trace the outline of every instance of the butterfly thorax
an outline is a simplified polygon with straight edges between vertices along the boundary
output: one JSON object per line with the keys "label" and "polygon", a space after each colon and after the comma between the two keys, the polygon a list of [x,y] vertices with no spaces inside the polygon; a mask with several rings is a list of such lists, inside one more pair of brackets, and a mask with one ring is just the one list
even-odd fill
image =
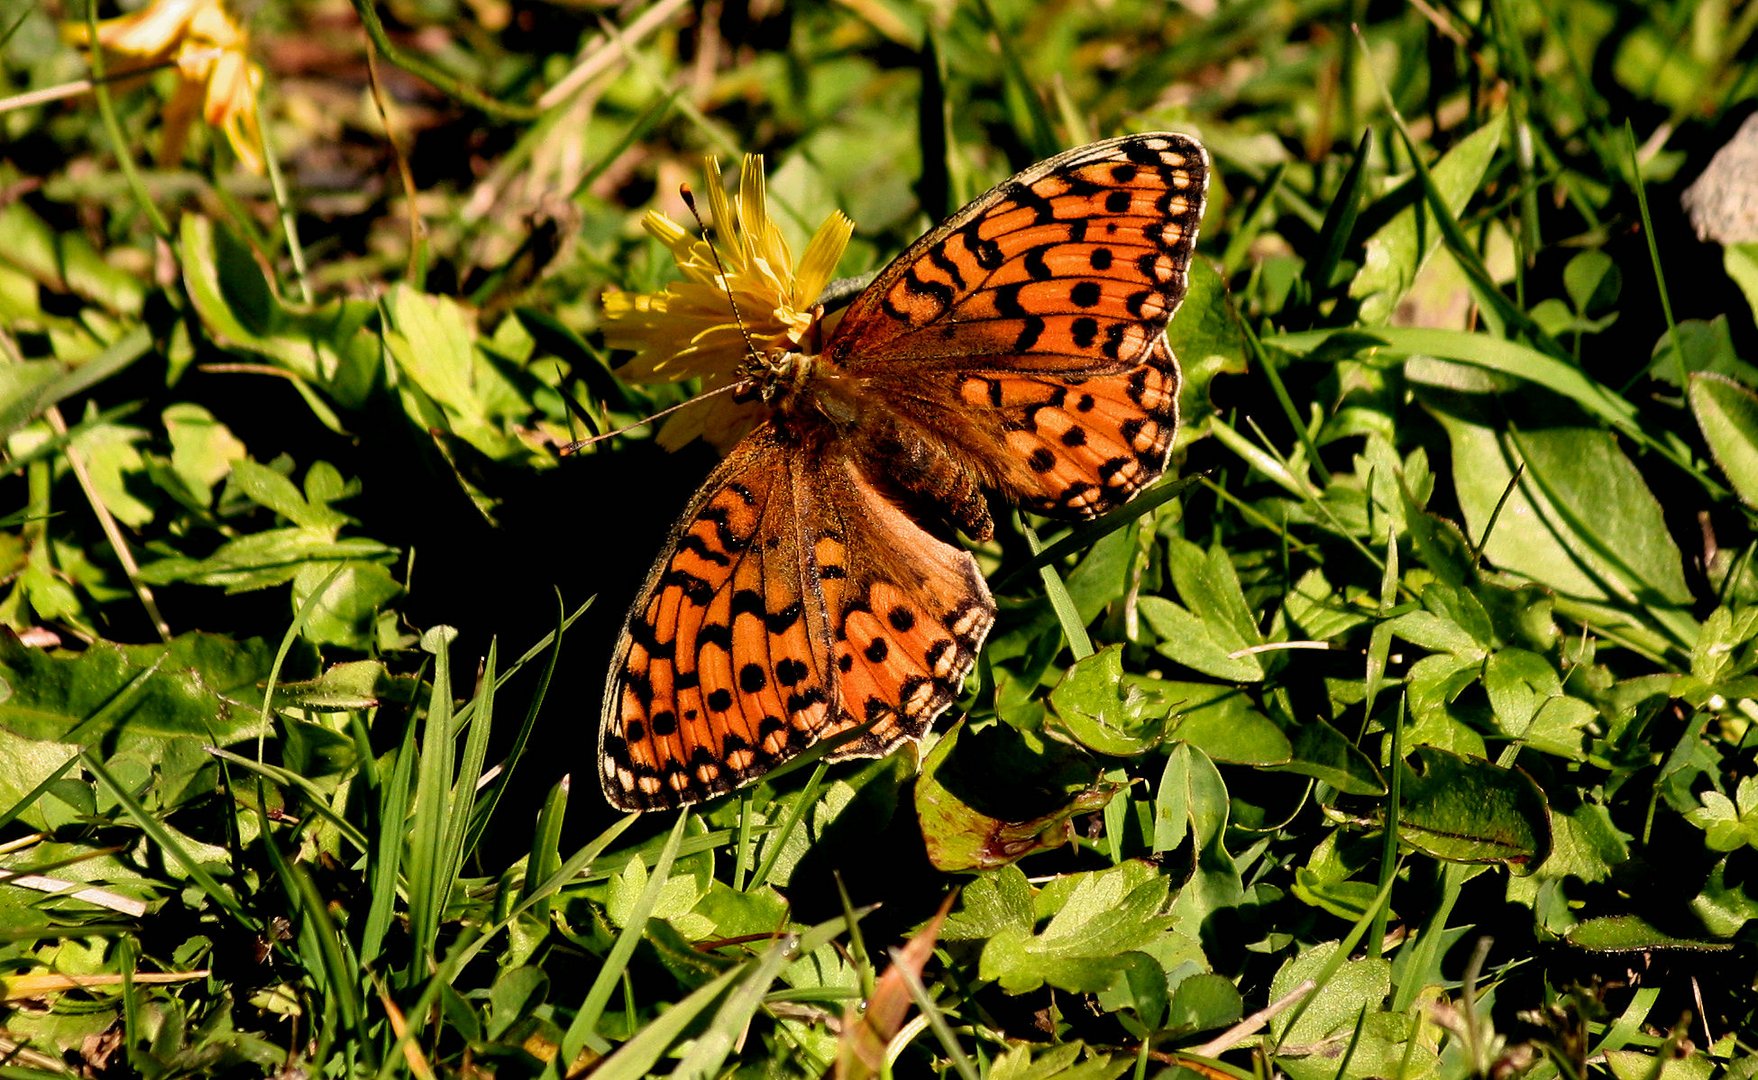
{"label": "butterfly thorax", "polygon": [[971,455],[961,453],[957,445],[910,415],[903,403],[879,392],[826,356],[783,350],[773,350],[748,362],[737,398],[760,401],[769,408],[778,431],[793,441],[833,447],[855,459],[870,481],[894,493],[900,500],[937,515],[977,540],[987,540],[994,528]]}

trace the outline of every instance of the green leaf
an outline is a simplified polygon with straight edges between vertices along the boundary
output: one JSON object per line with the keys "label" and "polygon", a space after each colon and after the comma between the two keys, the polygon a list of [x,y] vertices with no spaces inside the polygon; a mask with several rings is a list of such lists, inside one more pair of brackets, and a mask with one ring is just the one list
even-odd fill
{"label": "green leaf", "polygon": [[1040,934],[1017,926],[1005,926],[984,945],[979,963],[979,977],[996,980],[1004,991],[1015,994],[1028,992],[1046,984],[1078,993],[1103,991],[1129,962],[1124,954],[1148,944],[1171,927],[1172,917],[1162,912],[1169,895],[1169,881],[1142,863],[1126,863],[1112,869],[1066,877],[1066,897]]}
{"label": "green leaf", "polygon": [[1094,1051],[1075,1041],[1039,1048],[1028,1045],[1016,1045],[994,1058],[987,1075],[988,1080],[1114,1080],[1130,1070],[1134,1063],[1129,1056],[1120,1055],[1116,1058]]}
{"label": "green leaf", "polygon": [[947,918],[942,927],[941,938],[948,941],[985,939],[1010,926],[1029,930],[1035,922],[1031,887],[1022,871],[1010,864],[983,874],[962,889],[959,905]]}
{"label": "green leaf", "polygon": [[1547,858],[1551,844],[1550,812],[1542,794],[1527,774],[1421,745],[1401,767],[1404,771],[1398,824],[1400,839],[1419,850],[1442,860],[1471,863],[1501,861],[1517,872],[1531,872]]}
{"label": "green leaf", "polygon": [[1701,805],[1684,813],[1685,819],[1705,832],[1705,845],[1712,851],[1727,852],[1749,846],[1758,848],[1758,778],[1746,777],[1739,782],[1734,799],[1730,799],[1718,791],[1705,791],[1700,797]]}
{"label": "green leaf", "polygon": [[327,668],[316,678],[300,681],[283,681],[275,684],[274,704],[324,711],[369,708],[379,705],[385,697],[409,698],[409,680],[393,677],[381,661],[362,660],[335,664]]}
{"label": "green leaf", "polygon": [[1162,740],[1173,708],[1165,696],[1154,691],[1146,680],[1126,681],[1122,669],[1123,645],[1111,645],[1071,666],[1048,697],[1054,711],[1048,725],[1094,753],[1116,757],[1132,757],[1146,752]]}
{"label": "green leaf", "polygon": [[293,576],[291,598],[294,610],[301,609],[317,588],[323,588],[323,593],[316,598],[301,632],[306,639],[316,644],[334,644],[362,651],[369,650],[374,644],[377,618],[385,605],[402,594],[403,589],[385,565],[351,559],[342,563],[341,572],[330,578],[336,567],[333,562],[313,560],[299,567]]}
{"label": "green leaf", "polygon": [[[1496,565],[1554,589],[1572,600],[1588,604],[1609,624],[1652,636],[1657,629],[1682,643],[1695,636],[1681,554],[1668,529],[1660,504],[1611,434],[1600,429],[1556,424],[1511,430],[1489,412],[1489,398],[1475,401],[1453,394],[1439,415],[1453,446],[1455,489],[1471,535],[1487,538],[1483,554]],[[1513,469],[1525,465],[1517,484]],[[1474,379],[1459,384],[1483,388]]]}
{"label": "green leaf", "polygon": [[1173,989],[1165,1027],[1174,1032],[1191,1033],[1222,1028],[1238,1022],[1244,1014],[1243,999],[1238,989],[1228,979],[1212,973],[1195,973],[1179,981]]}
{"label": "green leaf", "polygon": [[1185,540],[1174,538],[1169,543],[1167,565],[1185,609],[1159,596],[1143,596],[1138,603],[1143,617],[1161,640],[1158,651],[1176,661],[1205,674],[1233,681],[1258,681],[1264,677],[1264,669],[1256,654],[1242,651],[1264,642],[1227,554],[1219,548],[1206,552]]}
{"label": "green leaf", "polygon": [[[976,753],[959,753],[964,728],[957,725],[942,736],[924,762],[916,787],[916,813],[931,863],[943,871],[998,868],[1034,852],[1066,844],[1072,832],[1071,817],[1102,808],[1119,789],[1112,783],[1091,784],[1092,772],[1059,755],[1031,753],[1008,728],[990,728],[991,735],[978,737]],[[996,791],[979,776],[1007,775],[1006,790]],[[1070,789],[1070,783],[1084,773],[1089,786]]]}
{"label": "green leaf", "polygon": [[101,641],[76,654],[52,654],[20,645],[16,637],[0,634],[0,681],[7,691],[0,695],[0,727],[29,739],[90,745],[109,736],[122,748],[138,740],[154,740],[186,734],[222,746],[256,733],[261,680],[267,675],[272,651],[260,640],[239,641],[197,632],[180,636],[167,645],[120,646]]}
{"label": "green leaf", "polygon": [[[1391,989],[1391,963],[1380,958],[1345,959],[1306,1001],[1305,1009],[1285,1011],[1270,1019],[1270,1028],[1284,1054],[1295,1048],[1307,1049],[1352,1033],[1364,1008],[1370,1012],[1387,999]],[[1285,963],[1272,979],[1268,995],[1270,1001],[1282,998],[1308,979],[1320,979],[1337,954],[1339,942],[1327,942],[1308,948]]]}
{"label": "green leaf", "polygon": [[[1415,180],[1397,194],[1412,201],[1366,241],[1364,265],[1350,286],[1349,295],[1360,301],[1361,322],[1369,324],[1388,322],[1402,299],[1442,240],[1441,232],[1430,219],[1431,209]],[[1480,186],[1505,132],[1507,113],[1499,113],[1481,128],[1462,139],[1428,169],[1442,200],[1456,218]]]}
{"label": "green leaf", "polygon": [[103,255],[93,247],[85,230],[53,226],[34,213],[23,200],[11,199],[0,210],[0,262],[18,268],[51,289],[84,297],[119,315],[138,315],[144,306],[148,290],[142,279],[106,262]]}
{"label": "green leaf", "polygon": [[1212,413],[1208,403],[1208,386],[1217,375],[1244,373],[1247,369],[1247,347],[1221,274],[1204,258],[1190,263],[1186,294],[1178,312],[1167,328],[1167,341],[1180,366],[1180,422],[1175,438],[1181,447],[1200,435]]}
{"label": "green leaf", "polygon": [[1616,954],[1658,951],[1723,952],[1733,949],[1732,943],[1680,938],[1664,933],[1633,914],[1595,918],[1584,921],[1571,928],[1565,936],[1570,945],[1592,952]]}
{"label": "green leaf", "polygon": [[136,327],[97,354],[74,364],[47,360],[0,364],[0,439],[5,439],[52,406],[92,387],[124,370],[147,353],[153,341],[146,328]]}
{"label": "green leaf", "polygon": [[1690,378],[1687,394],[1693,415],[1718,466],[1742,501],[1749,506],[1758,507],[1758,396],[1751,389],[1723,376],[1699,373]]}
{"label": "green leaf", "polygon": [[1272,764],[1271,768],[1313,777],[1346,794],[1365,795],[1383,795],[1386,791],[1385,781],[1372,760],[1331,724],[1318,717],[1312,717],[1295,729],[1291,750],[1291,759],[1284,763]]}
{"label": "green leaf", "polygon": [[207,409],[195,403],[180,402],[167,407],[161,415],[172,449],[171,466],[184,487],[204,507],[212,504],[213,488],[230,474],[235,464],[246,459],[246,449],[243,443]]}
{"label": "green leaf", "polygon": [[[1293,752],[1288,739],[1279,727],[1256,707],[1250,695],[1240,688],[1210,683],[1151,680],[1156,692],[1172,703],[1177,712],[1172,737],[1193,746],[1214,760],[1235,764],[1270,766],[1290,762]],[[1144,676],[1126,676],[1126,681],[1147,680]]]}

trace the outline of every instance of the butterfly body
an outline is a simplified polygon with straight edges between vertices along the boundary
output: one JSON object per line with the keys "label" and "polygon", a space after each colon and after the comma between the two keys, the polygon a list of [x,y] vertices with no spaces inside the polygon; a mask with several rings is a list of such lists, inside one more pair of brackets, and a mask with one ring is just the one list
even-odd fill
{"label": "butterfly body", "polygon": [[822,739],[844,737],[829,759],[879,756],[920,737],[957,696],[995,616],[995,606],[972,556],[954,542],[953,529],[981,541],[994,532],[985,488],[1050,517],[1086,518],[1122,504],[1164,471],[1175,428],[1178,373],[1163,330],[1181,298],[1207,180],[1206,154],[1186,136],[1156,133],[1099,142],[1042,162],[975,201],[900,255],[856,298],[817,354],[771,352],[748,368],[741,393],[765,404],[769,415],[728,453],[687,508],[633,606],[607,682],[600,748],[605,795],[620,808],[652,809],[700,800],[750,782]]}

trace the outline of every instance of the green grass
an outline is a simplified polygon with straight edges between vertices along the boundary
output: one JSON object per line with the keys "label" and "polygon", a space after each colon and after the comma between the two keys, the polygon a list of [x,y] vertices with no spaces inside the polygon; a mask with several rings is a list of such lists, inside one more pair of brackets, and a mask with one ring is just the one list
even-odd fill
{"label": "green grass", "polygon": [[[248,10],[272,169],[259,178],[197,122],[182,153],[161,158],[174,72],[0,113],[0,679],[0,1073],[7,1075],[717,1075],[1164,1076],[1186,1063],[1240,1077],[1751,1077],[1758,936],[1758,366],[1758,245],[1699,241],[1679,198],[1750,111],[1758,9],[1724,3],[1230,4],[670,5],[617,9],[609,45],[594,12],[570,6],[379,3],[375,90],[362,26],[347,8],[305,0]],[[622,612],[712,455],[662,453],[641,429],[564,460],[555,447],[683,400],[686,388],[625,385],[601,334],[603,289],[654,290],[672,265],[638,225],[712,154],[765,153],[772,210],[796,248],[833,208],[858,223],[840,273],[869,273],[947,212],[1028,162],[1103,136],[1162,128],[1202,137],[1216,170],[1189,296],[1169,333],[1185,375],[1175,477],[1118,513],[1079,528],[1005,513],[979,555],[1002,612],[964,699],[917,758],[799,768],[684,815],[616,816],[595,789],[599,697]],[[0,17],[1,98],[91,75],[50,16],[84,22],[79,6]],[[593,73],[575,97],[544,97],[579,67]]]}

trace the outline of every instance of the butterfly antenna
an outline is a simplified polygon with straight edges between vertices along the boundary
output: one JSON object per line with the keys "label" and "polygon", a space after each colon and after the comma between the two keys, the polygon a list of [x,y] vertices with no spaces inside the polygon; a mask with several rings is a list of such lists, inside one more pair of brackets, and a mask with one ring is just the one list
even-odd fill
{"label": "butterfly antenna", "polygon": [[759,356],[754,341],[743,320],[730,285],[730,279],[717,249],[714,229],[705,221],[698,208],[691,189],[687,182],[680,184],[680,195],[686,206],[697,221],[708,243],[711,255],[720,275],[737,325],[751,358],[755,360]]}
{"label": "butterfly antenna", "polygon": [[682,409],[713,397],[736,390],[740,384],[734,382],[697,395],[687,400],[661,410],[633,423],[617,429],[572,442],[561,447],[558,453],[562,456],[569,456],[588,446],[637,429]]}
{"label": "butterfly antenna", "polygon": [[[688,183],[680,183],[680,196],[702,230],[725,289],[734,318],[750,357],[755,360],[758,354],[754,341],[743,319],[730,285],[730,279],[714,241],[715,233],[700,212]],[[560,456],[569,456],[590,445],[636,429],[697,402],[728,392],[740,389],[742,382],[733,382],[660,411],[627,426],[567,444],[560,449]]]}

